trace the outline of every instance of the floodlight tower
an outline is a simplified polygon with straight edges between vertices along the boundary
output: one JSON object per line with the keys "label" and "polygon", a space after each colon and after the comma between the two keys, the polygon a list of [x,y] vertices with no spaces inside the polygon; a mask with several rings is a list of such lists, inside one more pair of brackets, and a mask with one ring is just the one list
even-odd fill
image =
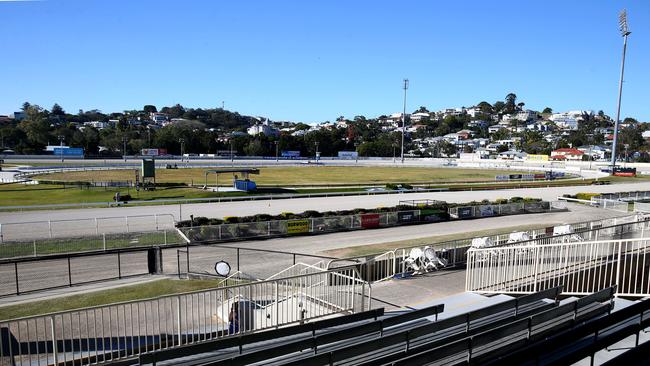
{"label": "floodlight tower", "polygon": [[624,40],[622,56],[622,60],[620,76],[617,109],[614,132],[614,138],[612,148],[612,155],[611,159],[612,169],[611,173],[613,174],[616,162],[616,152],[618,133],[619,126],[620,120],[620,113],[622,93],[624,73],[625,60],[627,43],[627,38],[631,33],[628,28],[626,11],[624,8],[619,15],[619,29],[622,36]]}
{"label": "floodlight tower", "polygon": [[405,127],[406,109],[407,91],[409,84],[409,80],[404,78],[403,83],[404,81],[403,87],[404,91],[403,108],[402,120],[401,139],[401,162],[404,163],[404,141]]}

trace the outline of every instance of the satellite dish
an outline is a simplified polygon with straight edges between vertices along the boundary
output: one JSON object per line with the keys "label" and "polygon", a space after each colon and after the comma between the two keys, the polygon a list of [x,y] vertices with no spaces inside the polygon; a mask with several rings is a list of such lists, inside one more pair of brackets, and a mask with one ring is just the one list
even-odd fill
{"label": "satellite dish", "polygon": [[215,264],[214,268],[216,273],[221,276],[226,277],[230,274],[231,268],[229,264],[224,261],[220,261]]}

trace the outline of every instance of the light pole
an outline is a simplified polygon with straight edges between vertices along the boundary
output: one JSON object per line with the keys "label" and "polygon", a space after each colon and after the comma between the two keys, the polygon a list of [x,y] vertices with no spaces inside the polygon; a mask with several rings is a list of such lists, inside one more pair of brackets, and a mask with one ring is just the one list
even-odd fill
{"label": "light pole", "polygon": [[618,96],[617,111],[614,129],[614,136],[612,148],[612,154],[611,163],[612,167],[611,172],[613,175],[616,162],[616,149],[617,145],[618,131],[620,120],[620,113],[621,103],[624,72],[625,61],[627,42],[627,38],[631,33],[628,28],[626,10],[624,9],[619,16],[619,29],[622,36],[624,40],[622,56],[622,60],[619,84],[619,91]]}
{"label": "light pole", "polygon": [[401,140],[401,162],[404,163],[404,141],[405,127],[406,109],[407,91],[409,84],[409,80],[404,78],[403,83],[404,81],[403,87],[404,91],[403,110],[402,119]]}
{"label": "light pole", "polygon": [[393,163],[397,162],[396,161],[396,143],[394,142],[392,143],[393,151]]}
{"label": "light pole", "polygon": [[126,159],[127,151],[126,152],[127,145],[127,138],[125,135],[123,138],[123,158],[126,163],[127,157]]}
{"label": "light pole", "polygon": [[181,158],[181,162],[185,161],[184,160],[184,144],[185,140],[182,138],[179,139],[179,140],[181,148],[180,152]]}
{"label": "light pole", "polygon": [[60,135],[59,134],[58,138],[60,141],[60,154],[61,162],[64,162],[63,147],[64,136]]}
{"label": "light pole", "polygon": [[354,143],[355,149],[355,163],[358,163],[358,149],[359,143],[357,142]]}
{"label": "light pole", "polygon": [[279,162],[279,143],[277,140],[275,142],[274,140],[275,148],[276,162]]}
{"label": "light pole", "polygon": [[234,163],[233,148],[233,142],[234,141],[230,140],[230,151],[231,163]]}
{"label": "light pole", "polygon": [[316,151],[315,152],[315,159],[318,164],[319,158],[319,152],[318,150],[319,146],[319,142],[315,142]]}

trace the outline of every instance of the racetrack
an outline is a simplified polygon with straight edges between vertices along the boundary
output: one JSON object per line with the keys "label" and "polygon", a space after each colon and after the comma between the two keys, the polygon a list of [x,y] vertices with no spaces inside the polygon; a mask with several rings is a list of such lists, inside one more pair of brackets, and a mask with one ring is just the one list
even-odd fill
{"label": "racetrack", "polygon": [[238,216],[253,215],[262,213],[277,214],[284,212],[298,213],[307,210],[329,211],[359,208],[372,208],[394,206],[401,200],[430,199],[459,203],[489,199],[517,197],[531,197],[554,201],[558,196],[583,192],[603,193],[633,191],[650,191],[650,182],[643,181],[638,183],[615,184],[604,186],[586,186],[516,189],[489,191],[469,191],[422,193],[407,193],[392,195],[365,195],[329,198],[303,198],[280,200],[247,201],[212,203],[183,204],[152,206],[97,208],[39,211],[11,212],[0,212],[0,223],[13,222],[60,220],[74,220],[92,218],[163,214],[172,214],[176,220],[188,220],[190,215],[221,218],[225,216]]}

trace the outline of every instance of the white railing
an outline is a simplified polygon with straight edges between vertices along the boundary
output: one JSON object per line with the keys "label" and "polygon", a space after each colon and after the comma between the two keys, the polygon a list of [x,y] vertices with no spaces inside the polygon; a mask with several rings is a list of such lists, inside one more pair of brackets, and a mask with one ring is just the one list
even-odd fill
{"label": "white railing", "polygon": [[564,286],[563,294],[572,295],[584,295],[616,285],[618,296],[645,297],[650,295],[650,274],[646,262],[650,265],[650,238],[614,240],[526,246],[516,246],[479,249],[471,249],[468,253],[466,280],[466,290],[471,292],[524,294],[543,290],[560,285]]}
{"label": "white railing", "polygon": [[370,285],[362,280],[355,268],[340,268],[335,271],[326,271],[183,294],[166,296],[147,300],[127,302],[31,317],[9,320],[0,322],[0,365],[46,365],[64,363],[83,365],[136,356],[143,353],[296,323],[311,319],[343,313],[352,313],[370,309]]}
{"label": "white railing", "polygon": [[650,213],[650,203],[636,202],[634,202],[634,206],[633,211],[636,212],[646,213]]}
{"label": "white railing", "polygon": [[591,197],[591,203],[593,206],[597,206],[605,209],[609,209],[621,212],[628,212],[628,202],[616,200],[597,197]]}
{"label": "white railing", "polygon": [[173,214],[155,214],[153,215],[139,215],[78,219],[56,220],[25,222],[16,222],[0,223],[0,242],[76,237],[82,236],[121,233],[172,230],[176,228]]}

